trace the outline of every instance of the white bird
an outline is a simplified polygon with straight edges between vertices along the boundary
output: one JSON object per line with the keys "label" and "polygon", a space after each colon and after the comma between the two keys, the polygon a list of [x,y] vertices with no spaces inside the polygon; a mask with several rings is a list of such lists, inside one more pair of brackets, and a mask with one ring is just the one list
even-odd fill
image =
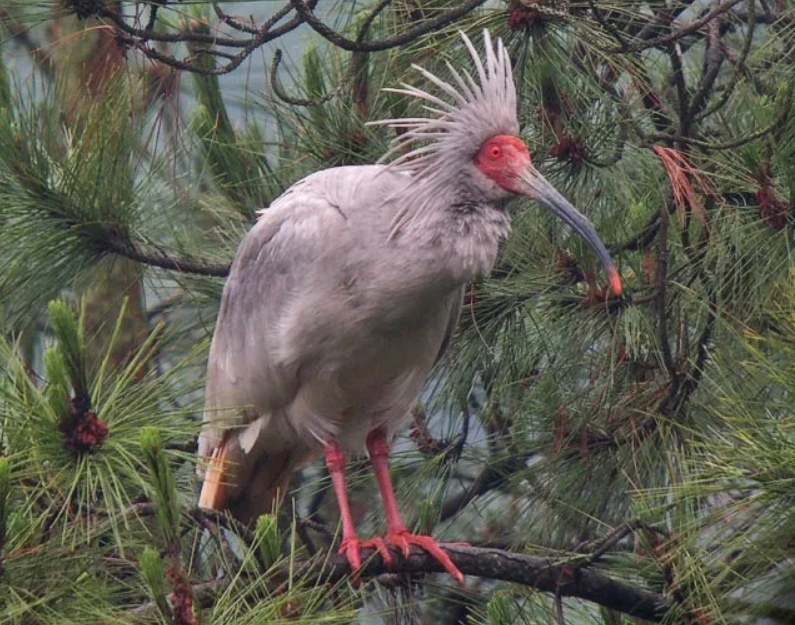
{"label": "white bird", "polygon": [[[340,509],[342,526],[341,549],[354,571],[361,566],[361,548],[375,546],[389,565],[391,545],[408,554],[411,544],[428,551],[459,583],[464,577],[432,537],[410,533],[400,517],[387,466],[390,437],[402,423],[455,330],[465,285],[493,268],[500,240],[509,235],[510,221],[505,205],[512,196],[525,195],[542,203],[586,240],[606,268],[613,293],[621,295],[621,282],[610,257],[590,222],[559,194],[533,166],[526,144],[519,138],[515,90],[508,53],[500,40],[493,46],[488,31],[484,32],[485,61],[481,61],[471,41],[462,34],[477,75],[448,66],[454,85],[414,66],[440,96],[407,84],[393,91],[421,100],[430,117],[379,121],[399,131],[385,159],[400,155],[388,165],[338,167],[317,172],[296,183],[266,209],[241,243],[225,286],[208,364],[204,425],[199,439],[200,473],[205,475],[199,506],[228,510],[244,522],[273,509],[285,492],[292,472],[323,452]],[[386,537],[363,542],[357,536],[346,495],[345,455],[367,448],[383,500],[387,527]]]}

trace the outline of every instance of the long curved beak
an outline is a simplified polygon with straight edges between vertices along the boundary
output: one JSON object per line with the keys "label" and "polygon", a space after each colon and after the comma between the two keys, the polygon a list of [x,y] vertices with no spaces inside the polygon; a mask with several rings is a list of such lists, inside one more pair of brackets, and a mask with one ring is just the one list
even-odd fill
{"label": "long curved beak", "polygon": [[619,297],[622,293],[623,289],[618,272],[608,251],[599,237],[592,223],[562,196],[530,163],[517,176],[516,190],[521,193],[545,205],[552,213],[565,222],[586,242],[600,260],[608,275],[612,292]]}

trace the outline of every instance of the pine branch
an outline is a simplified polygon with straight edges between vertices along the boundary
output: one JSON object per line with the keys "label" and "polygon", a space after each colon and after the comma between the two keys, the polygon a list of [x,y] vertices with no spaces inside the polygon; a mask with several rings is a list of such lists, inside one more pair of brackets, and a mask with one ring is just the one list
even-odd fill
{"label": "pine branch", "polygon": [[[548,559],[499,549],[456,546],[443,543],[442,548],[465,575],[497,581],[511,582],[562,597],[578,598],[632,616],[660,623],[671,607],[664,597],[627,583],[615,580],[604,574],[576,563],[556,563]],[[423,551],[414,548],[407,559],[395,551],[393,565],[388,569],[375,550],[363,550],[361,579],[372,578],[387,574],[408,574],[413,575],[445,572],[440,563]],[[290,577],[290,568],[294,571],[292,576],[307,584],[334,584],[350,578],[351,570],[346,558],[338,553],[330,557],[323,553],[323,558],[300,563],[294,562],[282,572],[273,576],[277,579]],[[211,582],[195,584],[192,591],[198,605],[209,608],[229,586],[228,577]],[[155,602],[149,602],[131,610],[137,616],[153,615],[157,609]]]}
{"label": "pine branch", "polygon": [[[442,545],[443,549],[464,574],[487,579],[511,582],[564,597],[579,598],[633,616],[659,623],[671,607],[662,596],[614,579],[600,572],[571,563],[556,563],[548,559],[498,549]],[[399,574],[403,573],[414,574],[445,572],[441,564],[423,551],[413,549],[408,559],[394,553],[394,566],[390,570],[373,550],[362,552],[363,568],[361,574],[363,578],[376,576],[388,573]],[[318,579],[333,583],[349,577],[351,572],[345,556],[335,555],[328,560],[328,565],[315,573]],[[312,579],[309,572],[307,579]]]}
{"label": "pine branch", "polygon": [[732,9],[737,5],[745,1],[743,0],[731,0],[725,4],[716,7],[698,19],[688,25],[674,31],[667,35],[658,37],[630,45],[621,45],[606,49],[605,52],[612,53],[623,53],[640,52],[651,48],[668,46],[697,31],[714,19]]}
{"label": "pine branch", "polygon": [[[355,40],[348,39],[335,31],[316,17],[313,10],[318,1],[289,0],[290,2],[257,29],[241,23],[214,6],[216,14],[226,25],[250,36],[246,39],[219,36],[188,29],[177,32],[161,32],[153,27],[153,20],[144,28],[132,27],[121,12],[115,9],[100,7],[94,13],[113,24],[120,42],[137,49],[149,58],[180,70],[206,75],[218,75],[228,73],[239,67],[254,51],[305,23],[335,46],[349,51],[360,52],[382,51],[409,44],[424,35],[449,25],[484,4],[486,0],[470,0],[431,19],[425,21],[395,36],[375,41],[365,41],[364,36],[370,24],[388,3],[383,1],[373,9],[363,24]],[[150,46],[150,42],[173,43],[185,42],[195,44],[213,45],[213,49],[202,52],[229,60],[226,64],[216,67],[196,62],[191,58],[179,59]],[[281,26],[275,24],[288,15],[290,4],[297,14]],[[226,47],[239,50],[236,54],[224,53],[218,49]]]}
{"label": "pine branch", "polygon": [[106,250],[147,265],[176,271],[182,273],[188,273],[207,276],[224,277],[228,275],[230,267],[226,265],[210,265],[198,262],[193,259],[169,257],[160,253],[154,253],[143,251],[132,244],[111,236],[103,240],[103,245]]}
{"label": "pine branch", "polygon": [[446,26],[452,23],[485,3],[485,0],[470,0],[453,9],[448,10],[435,18],[423,22],[396,36],[376,41],[354,41],[346,38],[332,29],[315,16],[310,6],[302,0],[289,0],[304,22],[320,35],[337,47],[354,52],[370,52],[381,51],[406,45],[416,40],[421,36]]}
{"label": "pine branch", "polygon": [[[281,26],[273,27],[283,16],[281,11],[261,25],[250,39],[237,39],[188,31],[175,33],[162,33],[148,28],[142,29],[130,26],[120,12],[110,8],[99,8],[97,14],[111,22],[116,28],[119,40],[126,45],[136,48],[149,58],[180,70],[207,75],[219,75],[228,73],[239,67],[255,50],[295,29],[304,22],[299,16],[295,16]],[[229,59],[227,64],[217,67],[209,67],[205,64],[198,64],[189,59],[179,59],[149,46],[149,41],[169,43],[182,42],[203,43],[217,47],[224,46],[235,48],[242,48],[239,53],[229,56],[212,52]],[[309,6],[313,7],[318,0],[311,0]]]}

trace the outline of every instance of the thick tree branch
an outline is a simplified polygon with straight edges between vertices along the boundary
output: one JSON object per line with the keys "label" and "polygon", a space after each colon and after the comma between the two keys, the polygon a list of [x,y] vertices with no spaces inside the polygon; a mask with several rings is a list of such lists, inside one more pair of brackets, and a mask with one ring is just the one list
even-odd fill
{"label": "thick tree branch", "polygon": [[726,55],[720,34],[719,21],[715,20],[708,25],[708,31],[709,35],[706,40],[706,48],[701,79],[697,89],[691,98],[689,108],[687,112],[688,119],[692,121],[703,110],[714,91],[715,82]]}
{"label": "thick tree branch", "polygon": [[748,3],[749,9],[749,14],[747,19],[746,32],[742,49],[738,57],[735,59],[730,50],[724,48],[723,52],[728,60],[733,64],[735,68],[728,83],[722,86],[722,94],[704,111],[699,114],[698,120],[705,119],[724,107],[728,103],[738,84],[739,84],[740,78],[748,73],[746,62],[751,51],[756,29],[756,23],[754,19],[756,12],[755,8],[756,4],[755,2]]}
{"label": "thick tree branch", "polygon": [[[562,597],[578,598],[625,614],[655,622],[661,622],[671,607],[663,596],[611,578],[603,573],[571,562],[556,563],[548,559],[496,549],[458,546],[442,544],[442,548],[465,575],[519,584]],[[362,554],[364,563],[360,573],[362,580],[385,574],[423,574],[444,572],[443,566],[425,552],[415,548],[407,559],[397,552],[393,553],[394,562],[391,568],[386,567],[381,557],[373,550],[364,550]],[[346,557],[336,554],[294,565],[294,577],[308,584],[319,583],[333,584],[350,578],[351,572]],[[209,607],[228,586],[228,579],[196,584],[192,590],[198,605]],[[153,601],[132,610],[138,616],[154,614],[156,607]]]}
{"label": "thick tree branch", "polygon": [[[615,580],[600,572],[568,563],[557,563],[541,557],[514,553],[497,549],[441,545],[453,561],[465,575],[516,583],[564,597],[576,597],[626,614],[656,622],[661,621],[670,607],[662,596]],[[423,551],[413,549],[408,559],[396,554],[392,570],[386,568],[381,558],[370,551],[363,552],[363,577],[376,576],[385,573],[421,573],[444,572],[443,566]],[[317,578],[335,582],[350,576],[350,569],[345,557],[336,555],[330,558],[326,567],[317,572]]]}

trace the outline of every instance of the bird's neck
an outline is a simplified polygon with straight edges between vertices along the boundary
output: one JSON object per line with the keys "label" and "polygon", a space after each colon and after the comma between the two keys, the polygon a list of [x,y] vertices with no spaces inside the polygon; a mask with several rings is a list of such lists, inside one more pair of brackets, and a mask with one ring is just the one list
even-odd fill
{"label": "bird's neck", "polygon": [[440,203],[426,209],[418,218],[410,221],[404,231],[406,242],[420,254],[427,255],[430,270],[459,284],[470,281],[488,273],[495,264],[500,241],[510,233],[510,219],[503,206],[488,202],[458,199],[446,204]]}

